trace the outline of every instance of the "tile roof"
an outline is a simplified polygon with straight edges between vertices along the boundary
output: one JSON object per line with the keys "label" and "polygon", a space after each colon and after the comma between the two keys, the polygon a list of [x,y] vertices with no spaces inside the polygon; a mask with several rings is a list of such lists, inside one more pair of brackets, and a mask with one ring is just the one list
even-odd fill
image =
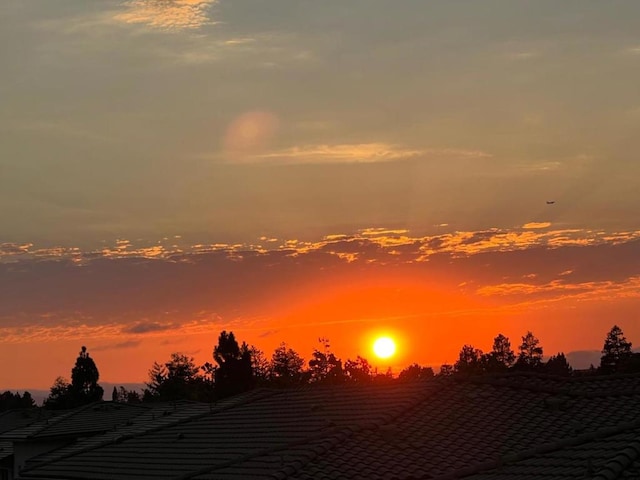
{"label": "tile roof", "polygon": [[466,478],[473,480],[584,478],[587,472],[595,478],[638,478],[640,430],[640,376],[598,377],[586,379],[569,379],[536,375],[519,374],[465,379],[439,378],[416,382],[361,385],[315,386],[292,390],[259,389],[215,406],[192,410],[174,421],[141,422],[93,439],[64,452],[41,457],[27,465],[20,478],[29,479],[195,479],[200,480],[277,479],[306,480],[347,478],[352,479]]}
{"label": "tile roof", "polygon": [[53,412],[37,408],[31,409],[22,409],[10,410],[0,413],[0,460],[4,459],[13,455],[13,441],[8,439],[3,439],[3,434],[10,436],[12,432],[26,427],[39,421],[42,421],[52,417],[54,414]]}
{"label": "tile roof", "polygon": [[37,421],[47,419],[55,415],[54,412],[38,408],[31,409],[17,409],[0,412],[0,434],[30,425]]}
{"label": "tile roof", "polygon": [[113,429],[115,426],[123,424],[147,410],[150,407],[110,402],[97,402],[38,421],[21,428],[15,429],[0,435],[0,439],[17,441],[49,438],[56,437],[75,437],[93,434]]}

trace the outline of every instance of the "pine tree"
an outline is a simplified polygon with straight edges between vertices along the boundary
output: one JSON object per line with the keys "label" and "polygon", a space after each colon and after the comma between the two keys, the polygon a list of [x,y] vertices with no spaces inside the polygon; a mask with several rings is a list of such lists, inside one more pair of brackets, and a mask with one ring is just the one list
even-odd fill
{"label": "pine tree", "polygon": [[503,372],[509,369],[515,363],[515,355],[511,347],[510,341],[506,336],[499,334],[494,340],[492,351],[485,356],[486,369],[490,372]]}
{"label": "pine tree", "polygon": [[543,348],[539,345],[540,343],[538,338],[534,336],[532,332],[528,331],[526,335],[522,337],[522,343],[519,347],[519,355],[515,367],[524,370],[534,370],[542,368]]}
{"label": "pine tree", "polygon": [[82,346],[81,350],[71,373],[71,386],[70,390],[76,404],[80,405],[101,400],[104,392],[98,383],[99,377],[99,372],[94,361],[90,356],[85,346]]}
{"label": "pine tree", "polygon": [[215,389],[217,397],[224,397],[242,392],[251,388],[254,383],[251,352],[247,344],[238,345],[233,332],[222,331],[218,339],[218,344],[214,347],[213,358],[218,365],[214,372],[215,384]]}
{"label": "pine tree", "polygon": [[621,371],[632,356],[632,343],[627,341],[620,327],[614,325],[607,335],[603,346],[600,367],[600,371],[605,374],[614,373]]}

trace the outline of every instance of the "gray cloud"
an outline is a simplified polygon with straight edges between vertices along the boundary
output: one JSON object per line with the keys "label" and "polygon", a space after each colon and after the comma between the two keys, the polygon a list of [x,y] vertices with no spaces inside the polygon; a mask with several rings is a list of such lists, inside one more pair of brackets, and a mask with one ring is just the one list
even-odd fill
{"label": "gray cloud", "polygon": [[129,340],[126,341],[109,344],[100,345],[92,348],[91,351],[94,352],[115,350],[128,349],[138,347],[142,342],[139,340]]}
{"label": "gray cloud", "polygon": [[139,322],[122,329],[122,333],[138,334],[142,334],[154,332],[161,332],[171,330],[175,328],[175,325],[167,324],[161,324],[157,322]]}

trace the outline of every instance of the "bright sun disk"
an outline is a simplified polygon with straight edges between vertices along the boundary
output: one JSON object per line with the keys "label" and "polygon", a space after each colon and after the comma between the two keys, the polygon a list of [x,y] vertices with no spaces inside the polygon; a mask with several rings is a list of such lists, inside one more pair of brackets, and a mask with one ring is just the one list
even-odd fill
{"label": "bright sun disk", "polygon": [[373,346],[373,350],[376,356],[380,358],[388,358],[395,354],[396,348],[395,342],[391,338],[387,337],[380,337],[374,342]]}

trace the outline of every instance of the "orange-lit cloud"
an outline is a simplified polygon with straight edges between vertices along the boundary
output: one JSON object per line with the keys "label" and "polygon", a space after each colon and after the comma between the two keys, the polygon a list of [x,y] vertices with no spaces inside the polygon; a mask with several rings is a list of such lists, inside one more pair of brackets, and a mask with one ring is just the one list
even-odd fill
{"label": "orange-lit cloud", "polygon": [[414,157],[421,154],[421,150],[408,149],[393,145],[381,143],[367,143],[363,144],[311,145],[291,148],[260,155],[259,159],[279,161],[286,163],[317,163],[346,162],[365,163],[389,161]]}
{"label": "orange-lit cloud", "polygon": [[210,16],[209,10],[218,0],[129,0],[124,4],[126,11],[115,15],[115,19],[130,24],[141,24],[169,31],[189,29],[196,29],[208,24],[214,23]]}
{"label": "orange-lit cloud", "polygon": [[256,156],[256,160],[284,163],[373,163],[403,160],[419,157],[437,160],[448,159],[489,158],[493,156],[485,152],[474,150],[446,149],[423,149],[409,148],[401,145],[378,142],[373,143],[341,144],[319,144],[298,146],[266,153]]}
{"label": "orange-lit cloud", "polygon": [[524,229],[542,229],[547,228],[551,226],[551,222],[530,222],[525,224],[521,227]]}

